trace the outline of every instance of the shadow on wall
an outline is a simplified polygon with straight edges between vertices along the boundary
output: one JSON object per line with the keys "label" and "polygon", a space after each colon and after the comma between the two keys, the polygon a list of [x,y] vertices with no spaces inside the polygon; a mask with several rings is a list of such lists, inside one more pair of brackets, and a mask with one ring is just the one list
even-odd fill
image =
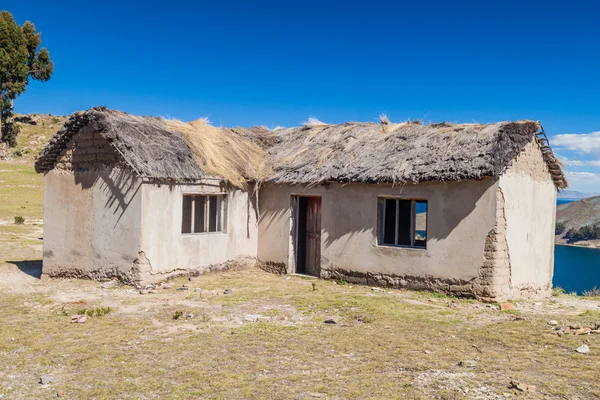
{"label": "shadow on wall", "polygon": [[16,266],[22,272],[28,275],[37,279],[40,279],[42,274],[42,260],[25,260],[21,261],[7,261],[7,262]]}
{"label": "shadow on wall", "polygon": [[[75,183],[81,186],[83,190],[91,189],[100,181],[100,189],[106,199],[104,206],[105,209],[112,210],[113,214],[120,213],[115,223],[116,226],[139,190],[141,186],[141,180],[126,166],[119,165],[117,161],[118,157],[112,147],[106,141],[106,145],[104,145],[93,148],[75,145],[72,151],[71,162],[74,173]],[[96,155],[93,151],[97,151]]]}

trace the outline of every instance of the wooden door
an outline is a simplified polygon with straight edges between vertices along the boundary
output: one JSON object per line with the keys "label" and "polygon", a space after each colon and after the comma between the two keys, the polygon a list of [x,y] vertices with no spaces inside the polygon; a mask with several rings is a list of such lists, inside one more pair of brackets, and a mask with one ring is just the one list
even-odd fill
{"label": "wooden door", "polygon": [[321,197],[307,197],[306,224],[306,273],[315,276],[320,276],[321,241]]}

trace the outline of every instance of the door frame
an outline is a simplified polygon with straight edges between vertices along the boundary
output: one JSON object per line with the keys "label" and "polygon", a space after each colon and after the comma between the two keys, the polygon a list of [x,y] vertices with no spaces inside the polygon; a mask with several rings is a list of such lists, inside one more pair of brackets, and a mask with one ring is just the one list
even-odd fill
{"label": "door frame", "polygon": [[[298,222],[299,214],[299,198],[321,198],[321,224],[322,222],[323,196],[319,194],[307,194],[305,193],[301,194],[291,193],[291,224],[289,246],[289,258],[288,256],[289,273],[297,274],[297,261],[298,257],[297,250],[298,232],[299,226]],[[320,252],[322,249],[322,238],[321,240],[320,247]],[[312,276],[305,273],[299,273],[303,275]],[[323,230],[321,226],[321,235]]]}

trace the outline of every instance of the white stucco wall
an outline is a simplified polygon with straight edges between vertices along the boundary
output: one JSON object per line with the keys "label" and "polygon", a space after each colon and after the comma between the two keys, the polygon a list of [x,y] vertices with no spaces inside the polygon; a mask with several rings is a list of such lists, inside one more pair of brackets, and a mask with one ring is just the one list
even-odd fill
{"label": "white stucco wall", "polygon": [[[203,184],[191,185],[161,185],[146,183],[142,185],[142,235],[141,248],[149,262],[151,275],[171,273],[184,270],[200,270],[204,267],[225,262],[241,256],[257,257],[257,225],[254,201],[245,191],[221,189],[218,181],[208,181]],[[227,198],[226,232],[220,233],[181,234],[182,219],[182,194],[195,194],[225,194]]]}
{"label": "white stucco wall", "polygon": [[137,258],[140,244],[141,222],[141,198],[140,189],[141,181],[128,172],[118,169],[114,169],[101,172],[86,172],[73,174],[66,171],[52,170],[44,175],[44,212],[43,273],[53,276],[77,276],[104,279],[116,276],[125,279],[129,276],[133,260]]}
{"label": "white stucco wall", "polygon": [[[349,185],[334,184],[307,188],[302,186],[270,185],[262,188],[260,194],[260,210],[258,260],[287,264],[289,272],[293,272],[290,261],[293,248],[290,244],[291,218],[291,197],[296,194],[322,195],[322,269],[334,268],[365,273],[378,273],[397,276],[432,277],[463,282],[475,279],[482,265],[485,237],[495,225],[495,214],[497,181],[492,179],[485,180],[444,183],[407,184],[402,186],[353,184]],[[428,234],[427,249],[402,248],[377,246],[377,196],[393,196],[428,200]]]}
{"label": "white stucco wall", "polygon": [[554,238],[556,207],[556,189],[552,181],[547,167],[542,158],[541,152],[537,143],[532,142],[525,149],[514,161],[512,167],[499,179],[499,187],[505,200],[506,237],[510,259],[511,279],[511,284],[515,298],[520,296],[518,291],[524,291],[523,295],[545,295],[550,289],[553,274],[554,260]]}

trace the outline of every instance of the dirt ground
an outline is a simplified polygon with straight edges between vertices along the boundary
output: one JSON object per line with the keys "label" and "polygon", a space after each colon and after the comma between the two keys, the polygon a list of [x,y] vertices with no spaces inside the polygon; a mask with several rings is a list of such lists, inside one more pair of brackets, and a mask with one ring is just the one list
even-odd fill
{"label": "dirt ground", "polygon": [[[49,398],[149,399],[153,398],[294,399],[326,398],[331,399],[361,398],[468,399],[539,398],[600,398],[600,335],[555,335],[547,322],[554,319],[562,326],[600,322],[600,302],[563,295],[543,302],[518,302],[507,312],[476,301],[451,299],[439,294],[380,289],[292,276],[275,276],[253,268],[191,278],[181,278],[142,292],[120,284],[40,278],[40,262],[1,264],[0,303],[0,398],[18,399]],[[71,316],[82,312],[110,308],[106,315],[87,317],[85,324],[71,323]],[[573,350],[585,343],[590,347],[590,354],[580,354]],[[511,381],[518,381],[527,391],[510,388]],[[43,375],[53,380],[47,386],[38,383]],[[459,365],[462,361],[476,361],[473,367]]]}
{"label": "dirt ground", "polygon": [[[159,287],[139,291],[121,284],[41,277],[41,253],[43,237],[41,176],[34,174],[30,165],[0,163],[0,399],[316,399],[511,399],[600,399],[600,334],[557,335],[548,323],[554,319],[558,328],[576,324],[590,326],[600,321],[600,299],[562,295],[542,301],[511,302],[513,309],[501,311],[495,305],[449,298],[441,294],[383,289],[301,277],[272,275],[254,268],[205,275],[193,279],[179,278]],[[85,323],[71,323],[73,315],[89,314]],[[584,344],[591,349],[588,355],[574,351]],[[16,224],[13,216],[23,216],[24,224]]]}

